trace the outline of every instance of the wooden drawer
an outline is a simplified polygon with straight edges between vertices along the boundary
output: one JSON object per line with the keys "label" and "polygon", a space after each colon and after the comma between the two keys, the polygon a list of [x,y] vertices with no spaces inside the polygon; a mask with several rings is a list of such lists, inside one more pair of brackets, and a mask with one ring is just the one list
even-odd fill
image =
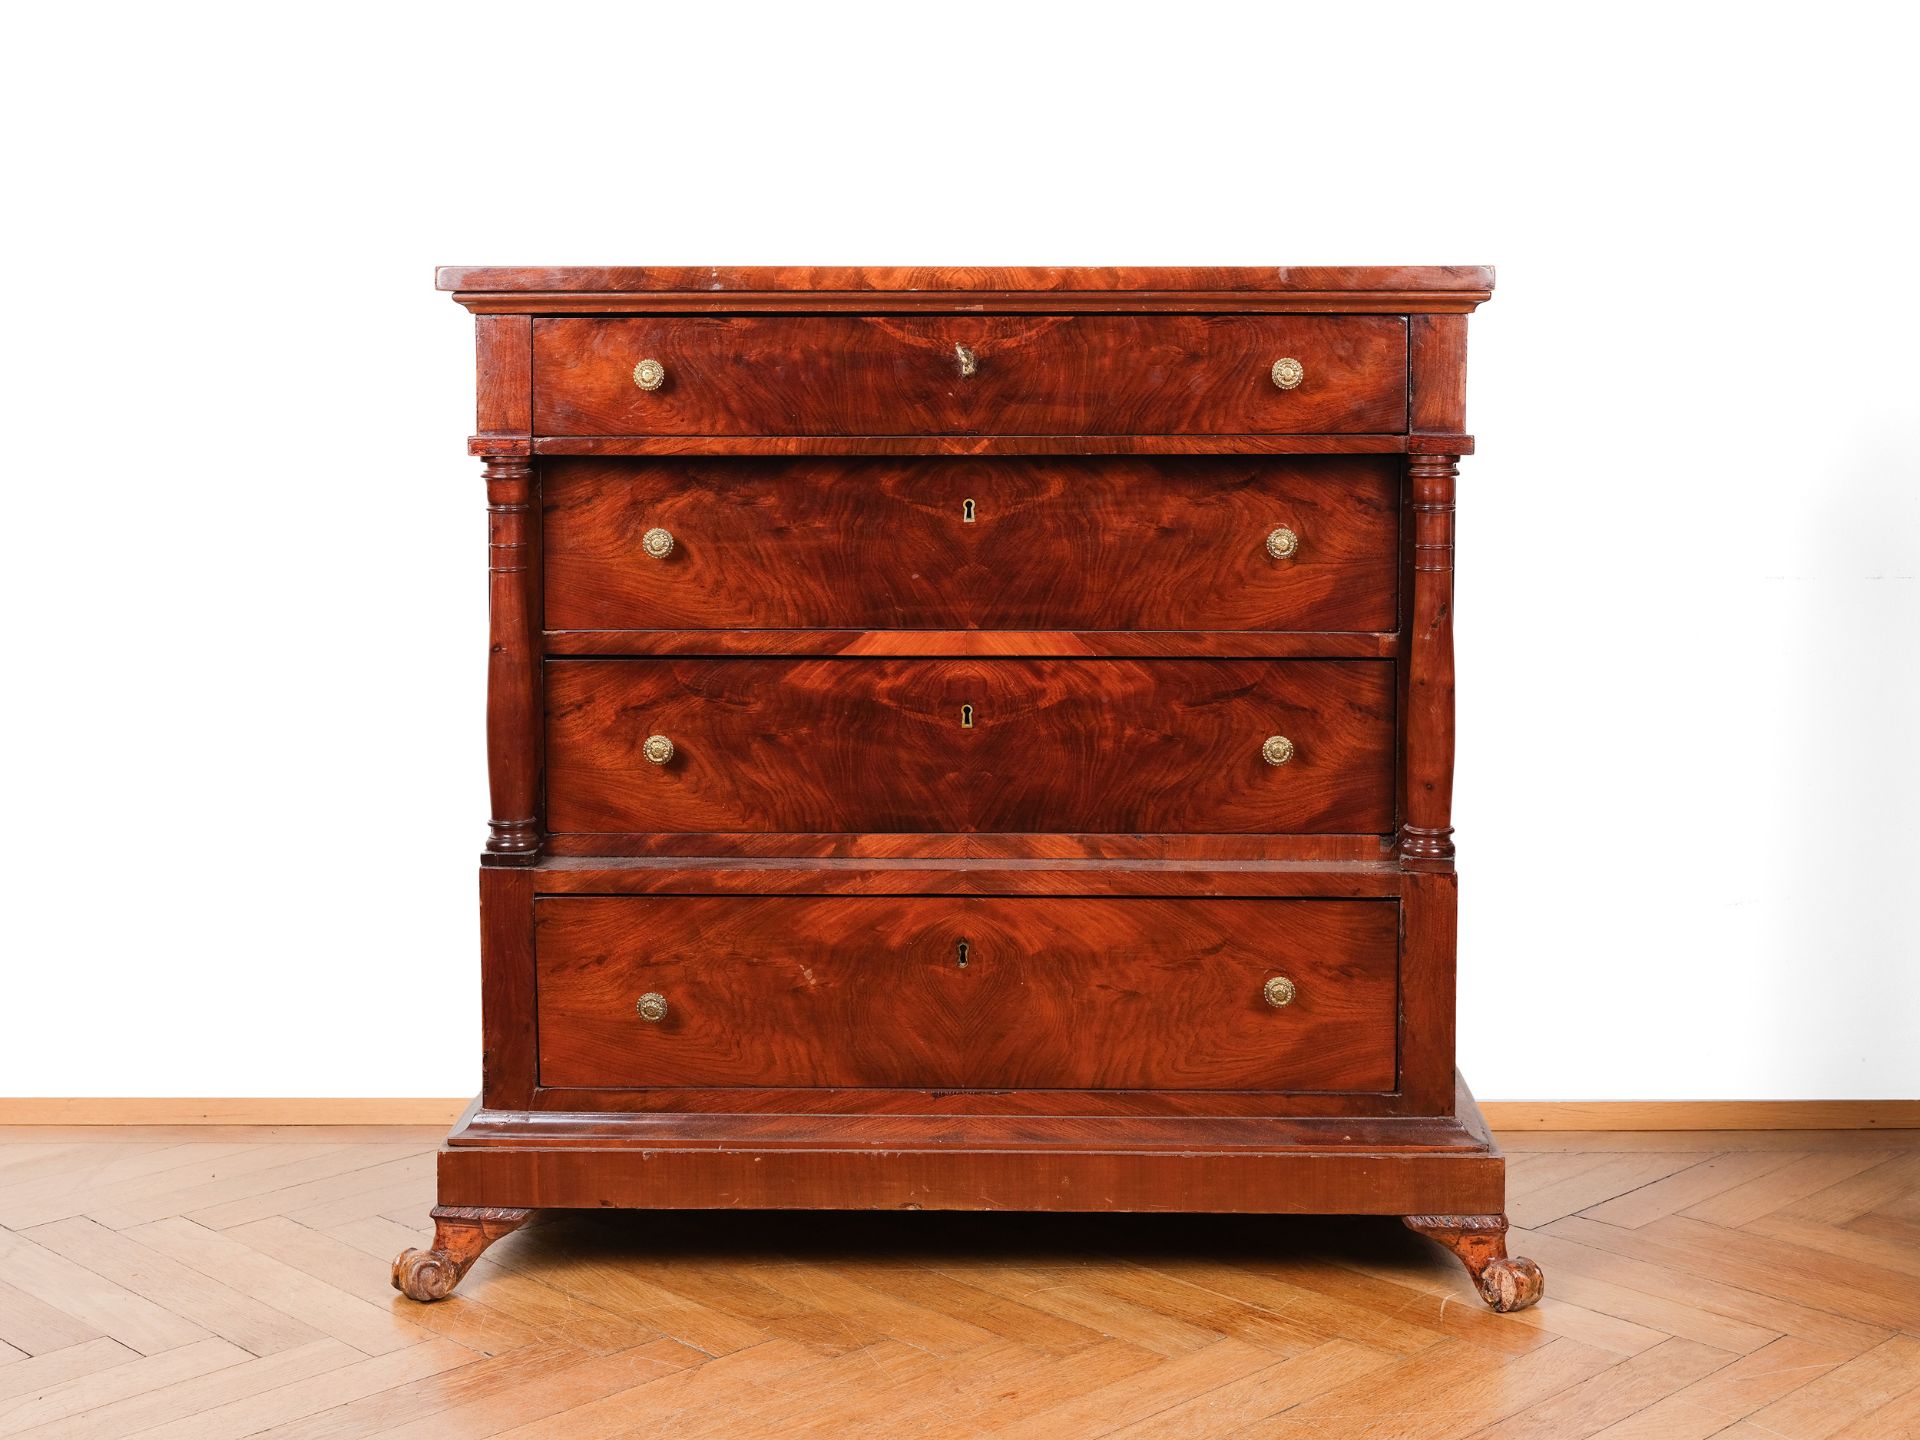
{"label": "wooden drawer", "polygon": [[[1398,905],[1393,901],[1251,899],[681,896],[546,898],[535,902],[540,1084],[561,1087],[775,1087],[1390,1090],[1395,1086]],[[1292,982],[1292,1000],[1276,1007],[1264,993],[1275,977]],[[636,1007],[647,993],[664,999],[665,1016],[649,1022]]]}
{"label": "wooden drawer", "polygon": [[[1386,631],[1396,626],[1399,465],[1389,456],[1303,458],[897,460],[553,460],[543,466],[546,626],[552,630],[781,628],[1078,629]],[[671,540],[664,556],[651,554],[643,541],[658,530]]]}
{"label": "wooden drawer", "polygon": [[[1393,824],[1394,681],[1391,662],[1358,660],[673,659],[547,661],[547,825],[553,833],[710,832],[1385,833]],[[1283,764],[1266,763],[1262,745],[1283,735],[1294,747]],[[651,735],[671,742],[671,758],[653,764],[645,752]]]}
{"label": "wooden drawer", "polygon": [[[1226,434],[1405,431],[1407,422],[1407,337],[1403,317],[1290,315],[888,316],[545,318],[533,322],[534,429],[545,435]],[[1274,366],[1282,357],[1299,362],[1299,383],[1283,390],[1273,380]],[[657,388],[643,389],[635,372],[644,360],[661,366]]]}

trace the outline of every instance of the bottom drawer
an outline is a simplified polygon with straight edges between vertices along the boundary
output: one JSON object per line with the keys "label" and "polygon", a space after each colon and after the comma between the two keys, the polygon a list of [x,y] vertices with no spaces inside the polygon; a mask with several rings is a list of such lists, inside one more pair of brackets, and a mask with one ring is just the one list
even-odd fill
{"label": "bottom drawer", "polygon": [[540,1084],[552,1087],[753,1087],[1389,1091],[1396,1083],[1398,904],[1391,900],[775,896],[756,897],[546,897],[535,902]]}

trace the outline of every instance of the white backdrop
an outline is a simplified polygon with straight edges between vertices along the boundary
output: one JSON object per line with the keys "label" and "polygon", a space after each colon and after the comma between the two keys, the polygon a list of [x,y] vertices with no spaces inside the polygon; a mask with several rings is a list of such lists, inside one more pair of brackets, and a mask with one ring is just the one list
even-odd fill
{"label": "white backdrop", "polygon": [[1460,481],[1461,1062],[1487,1099],[1919,1096],[1920,541],[1911,82],[1888,6],[1406,6],[699,5],[29,7],[11,18],[5,374],[9,418],[6,984],[0,1002],[0,1095],[459,1095],[478,1083],[475,857],[483,837],[484,492],[470,459],[470,320],[429,283],[434,263],[1495,263],[1500,288],[1474,321],[1469,422],[1483,442]]}

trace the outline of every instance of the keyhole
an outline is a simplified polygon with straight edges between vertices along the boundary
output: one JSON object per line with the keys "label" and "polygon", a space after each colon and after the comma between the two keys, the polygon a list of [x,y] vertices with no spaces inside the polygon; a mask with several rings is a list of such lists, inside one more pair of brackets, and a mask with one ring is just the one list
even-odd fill
{"label": "keyhole", "polygon": [[963,523],[974,523],[976,519],[976,504],[973,498],[968,498],[963,501]]}
{"label": "keyhole", "polygon": [[974,722],[974,707],[970,704],[964,704],[961,708],[961,723],[963,728],[973,728]]}
{"label": "keyhole", "polygon": [[966,968],[969,962],[970,954],[970,947],[968,942],[964,940],[959,940],[956,947],[957,963],[959,968]]}

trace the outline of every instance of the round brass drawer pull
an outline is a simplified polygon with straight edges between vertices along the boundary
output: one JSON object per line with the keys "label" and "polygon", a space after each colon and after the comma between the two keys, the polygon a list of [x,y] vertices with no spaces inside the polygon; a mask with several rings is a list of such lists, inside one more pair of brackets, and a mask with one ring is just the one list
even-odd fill
{"label": "round brass drawer pull", "polygon": [[[664,559],[673,551],[675,542],[671,532],[663,528],[655,527],[645,531],[641,541],[642,548],[646,554],[655,559]],[[1272,543],[1270,539],[1269,549]]]}
{"label": "round brass drawer pull", "polygon": [[1269,736],[1261,748],[1262,758],[1269,764],[1275,766],[1286,764],[1295,756],[1295,744],[1287,737],[1282,735]]}
{"label": "round brass drawer pull", "polygon": [[1303,364],[1295,358],[1283,357],[1274,362],[1270,372],[1272,381],[1281,390],[1290,390],[1297,387],[1302,383],[1305,373]]}
{"label": "round brass drawer pull", "polygon": [[1299,538],[1295,532],[1288,527],[1282,526],[1272,530],[1266,539],[1265,546],[1271,557],[1278,559],[1289,558],[1295,554],[1299,547]]}
{"label": "round brass drawer pull", "polygon": [[657,765],[664,765],[672,759],[675,753],[673,742],[666,736],[654,733],[647,738],[643,746],[643,754],[648,761]]}
{"label": "round brass drawer pull", "polygon": [[1294,982],[1285,976],[1276,976],[1266,980],[1262,993],[1265,1000],[1270,1006],[1277,1008],[1286,1006],[1294,1000],[1297,992]]}
{"label": "round brass drawer pull", "polygon": [[660,389],[666,379],[666,371],[664,365],[656,359],[646,358],[638,362],[633,369],[632,376],[635,384],[642,390],[651,392]]}
{"label": "round brass drawer pull", "polygon": [[649,992],[639,997],[635,1008],[641,1019],[650,1023],[658,1023],[666,1017],[668,1006],[665,997],[657,992]]}

